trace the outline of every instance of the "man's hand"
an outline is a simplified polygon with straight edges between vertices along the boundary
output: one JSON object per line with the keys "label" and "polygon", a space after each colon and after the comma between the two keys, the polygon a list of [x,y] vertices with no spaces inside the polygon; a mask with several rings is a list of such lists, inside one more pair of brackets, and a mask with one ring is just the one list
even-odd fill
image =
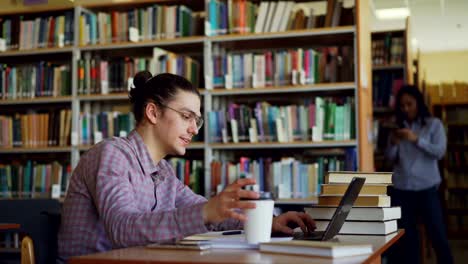
{"label": "man's hand", "polygon": [[404,129],[398,129],[396,132],[399,138],[407,140],[411,142],[416,142],[418,139],[418,137],[414,132],[407,128],[402,128]]}
{"label": "man's hand", "polygon": [[290,212],[285,213],[273,218],[272,232],[279,232],[291,235],[293,234],[293,229],[299,226],[304,233],[310,233],[316,229],[316,225],[314,221],[311,216],[303,212],[288,211]]}
{"label": "man's hand", "polygon": [[225,188],[222,192],[208,200],[208,201],[203,208],[204,223],[217,223],[229,218],[237,219],[241,221],[245,221],[247,217],[243,214],[232,209],[251,209],[255,208],[255,203],[244,201],[240,201],[240,198],[258,199],[260,195],[256,192],[244,190],[241,188],[247,185],[252,185],[256,183],[255,179],[246,178],[242,179],[239,179]]}

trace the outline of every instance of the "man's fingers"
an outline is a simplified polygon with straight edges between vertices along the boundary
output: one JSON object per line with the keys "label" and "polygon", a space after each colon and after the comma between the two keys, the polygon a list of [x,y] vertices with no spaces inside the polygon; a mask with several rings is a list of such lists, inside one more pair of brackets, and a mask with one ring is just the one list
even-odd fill
{"label": "man's fingers", "polygon": [[295,231],[287,226],[285,226],[277,225],[275,229],[275,231],[278,231],[283,233],[292,235],[294,232]]}
{"label": "man's fingers", "polygon": [[299,225],[299,226],[304,233],[307,233],[308,231],[306,226],[303,221],[298,215],[299,214],[294,213],[290,215],[292,221]]}
{"label": "man's fingers", "polygon": [[316,224],[312,217],[306,213],[299,213],[300,217],[302,218],[306,225],[309,231],[310,232],[311,232],[316,229]]}
{"label": "man's fingers", "polygon": [[259,198],[259,194],[257,192],[245,190],[239,189],[231,192],[233,193],[235,199],[238,200],[241,198],[253,199],[257,199]]}
{"label": "man's fingers", "polygon": [[256,180],[252,178],[243,178],[237,180],[233,183],[227,186],[225,190],[232,190],[239,189],[247,185],[251,185],[256,184]]}
{"label": "man's fingers", "polygon": [[233,203],[233,207],[230,208],[247,209],[254,209],[256,208],[256,204],[251,202],[245,201],[236,201]]}
{"label": "man's fingers", "polygon": [[227,190],[229,189],[224,190],[222,195],[224,198],[222,199],[228,199],[229,201],[233,200],[234,201],[240,200],[241,198],[248,199],[258,199],[259,197],[259,193],[253,191],[245,190],[238,188],[239,189],[235,189]]}
{"label": "man's fingers", "polygon": [[241,213],[239,213],[233,210],[230,210],[229,213],[229,217],[232,218],[236,219],[243,222],[247,220],[247,219],[246,215],[245,215]]}

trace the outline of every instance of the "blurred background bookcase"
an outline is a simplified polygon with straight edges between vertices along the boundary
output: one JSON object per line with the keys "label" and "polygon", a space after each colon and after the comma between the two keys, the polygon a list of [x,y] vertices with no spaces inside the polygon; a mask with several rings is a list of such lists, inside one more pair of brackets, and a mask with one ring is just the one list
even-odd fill
{"label": "blurred background bookcase", "polygon": [[440,118],[444,125],[448,140],[446,155],[439,163],[439,167],[442,175],[442,182],[440,188],[446,219],[449,237],[453,239],[462,239],[466,237],[468,233],[468,211],[467,207],[468,195],[468,171],[466,166],[468,163],[468,124],[466,120],[466,115],[468,112],[468,84],[464,82],[453,82],[455,83],[424,84],[424,90],[433,113],[436,117]]}
{"label": "blurred background bookcase", "polygon": [[[0,99],[2,138],[0,144],[2,192],[6,198],[18,197],[10,188],[30,188],[25,197],[50,196],[50,184],[60,182],[63,196],[67,179],[83,153],[95,142],[112,135],[124,136],[131,130],[133,121],[127,95],[129,77],[139,69],[162,71],[169,69],[184,75],[198,85],[202,95],[203,111],[206,122],[195,142],[188,149],[186,160],[197,160],[196,164],[184,160],[174,161],[176,171],[185,182],[207,197],[218,191],[229,179],[226,171],[219,174],[222,161],[233,165],[230,172],[259,172],[260,165],[282,160],[278,168],[297,174],[301,164],[314,164],[301,169],[314,170],[316,184],[321,182],[317,179],[318,165],[323,173],[329,168],[373,171],[372,119],[371,42],[369,27],[369,4],[367,0],[345,1],[189,1],[123,1],[119,4],[102,1],[82,0],[70,5],[53,8],[1,13],[2,37],[13,32],[13,38],[7,40],[0,56],[3,76],[14,67],[18,78],[1,80],[9,84]],[[289,197],[277,201],[278,204],[311,204],[318,189],[294,189],[304,183],[291,175],[280,189],[272,185],[272,179],[263,180],[264,187]],[[234,143],[232,122],[221,128],[220,111],[226,118],[231,109],[235,120],[241,112],[245,119],[237,119],[239,142]],[[257,104],[277,118],[267,121],[265,127],[271,134],[261,131],[261,123],[255,116]],[[346,134],[337,122],[349,117]],[[298,118],[310,124],[300,132]],[[20,175],[25,173],[31,174],[28,184]],[[282,8],[289,10],[287,18],[282,17]],[[92,132],[97,127],[101,131],[97,134]],[[4,26],[7,19],[12,25]]]}
{"label": "blurred background bookcase", "polygon": [[394,125],[394,111],[395,97],[399,89],[406,84],[414,84],[417,73],[417,63],[418,59],[412,53],[409,20],[407,17],[405,28],[398,30],[372,32],[372,66],[373,90],[372,97],[374,124],[374,158],[376,171],[392,171],[392,165],[385,162],[384,153],[387,146],[390,130],[388,125]]}

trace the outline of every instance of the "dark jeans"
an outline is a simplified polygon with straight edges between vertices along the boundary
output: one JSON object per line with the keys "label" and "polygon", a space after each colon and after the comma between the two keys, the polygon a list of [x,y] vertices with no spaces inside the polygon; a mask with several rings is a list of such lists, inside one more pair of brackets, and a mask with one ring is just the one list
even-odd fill
{"label": "dark jeans", "polygon": [[442,210],[437,190],[437,185],[428,189],[417,191],[408,191],[393,189],[392,194],[392,206],[401,206],[402,213],[402,217],[398,222],[398,228],[405,228],[405,233],[402,239],[402,249],[404,253],[403,257],[399,259],[399,263],[403,262],[416,264],[421,263],[420,256],[420,248],[419,233],[417,229],[417,221],[419,216],[426,229],[437,256],[437,262],[447,264],[453,263],[453,257],[449,246],[444,222],[442,214]]}

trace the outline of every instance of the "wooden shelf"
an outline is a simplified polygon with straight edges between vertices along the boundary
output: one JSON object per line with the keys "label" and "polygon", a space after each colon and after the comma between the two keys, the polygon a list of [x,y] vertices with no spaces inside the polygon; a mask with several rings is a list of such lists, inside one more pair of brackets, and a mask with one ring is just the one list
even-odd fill
{"label": "wooden shelf", "polygon": [[299,37],[320,36],[327,35],[348,34],[352,34],[356,32],[355,26],[341,26],[337,27],[331,27],[311,29],[293,30],[282,32],[253,33],[245,34],[234,34],[224,35],[218,36],[208,37],[212,42],[218,42],[247,41],[268,39],[283,38],[294,38]]}
{"label": "wooden shelf", "polygon": [[251,88],[234,88],[230,89],[222,88],[218,88],[211,90],[206,91],[214,96],[232,95],[253,94],[262,94],[289,93],[296,92],[294,93],[307,92],[316,92],[333,91],[354,90],[356,87],[355,83],[351,82],[344,82],[340,83],[325,83],[317,84],[299,85],[281,86],[273,87]]}
{"label": "wooden shelf", "polygon": [[57,97],[43,97],[29,98],[15,99],[9,100],[11,99],[4,100],[0,100],[0,105],[12,105],[33,104],[39,104],[60,103],[69,103],[73,100],[71,96],[59,96]]}
{"label": "wooden shelf", "polygon": [[452,186],[454,187],[448,187],[446,188],[450,191],[457,192],[468,192],[468,186],[464,186],[458,187]]}
{"label": "wooden shelf", "polygon": [[395,111],[390,107],[373,107],[373,112],[376,113],[392,113]]}
{"label": "wooden shelf", "polygon": [[79,46],[80,51],[103,50],[122,49],[143,47],[166,46],[171,46],[191,44],[198,44],[202,45],[206,37],[202,36],[192,36],[188,37],[184,37],[168,39],[150,40],[146,41],[132,42],[124,42],[116,43],[100,44]]}
{"label": "wooden shelf", "polygon": [[434,102],[433,101],[432,106],[437,106],[441,107],[448,106],[464,106],[468,105],[468,97],[466,100],[460,101],[450,101]]}
{"label": "wooden shelf", "polygon": [[347,141],[330,141],[314,142],[306,141],[290,142],[282,143],[276,142],[254,143],[247,142],[237,143],[213,143],[209,145],[214,149],[223,149],[227,150],[232,149],[267,149],[290,148],[317,148],[340,147],[355,147],[357,142],[353,140]]}
{"label": "wooden shelf", "polygon": [[109,94],[99,94],[83,95],[79,95],[77,96],[78,100],[83,101],[106,101],[113,100],[111,101],[125,100],[129,100],[129,94],[127,93],[113,93]]}
{"label": "wooden shelf", "polygon": [[[120,93],[100,94],[80,95],[77,96],[77,99],[81,101],[118,101],[129,100],[129,95],[126,91],[125,93]],[[199,89],[200,94],[202,95],[206,94],[207,89]]]}
{"label": "wooden shelf", "polygon": [[54,146],[52,147],[41,147],[25,148],[21,147],[15,148],[0,148],[0,153],[3,154],[27,153],[55,153],[68,152],[72,151],[70,146],[66,147],[58,147]]}
{"label": "wooden shelf", "polygon": [[203,142],[194,142],[190,143],[187,147],[187,149],[204,149],[205,143]]}
{"label": "wooden shelf", "polygon": [[72,52],[73,48],[71,47],[64,47],[62,48],[42,48],[38,49],[22,50],[11,50],[3,52],[0,52],[0,57],[21,56],[26,56],[44,54],[61,53]]}
{"label": "wooden shelf", "polygon": [[468,148],[468,143],[449,143],[447,146],[450,148]]}
{"label": "wooden shelf", "polygon": [[468,123],[462,122],[450,122],[445,125],[450,126],[461,126],[466,127],[464,126],[468,127]]}
{"label": "wooden shelf", "polygon": [[282,199],[276,199],[275,201],[275,205],[316,205],[318,202],[318,197],[311,197],[309,198],[300,198]]}
{"label": "wooden shelf", "polygon": [[403,64],[396,64],[394,65],[373,65],[372,68],[373,71],[388,70],[403,70],[405,69],[405,65]]}
{"label": "wooden shelf", "polygon": [[461,166],[457,167],[452,165],[453,166],[446,166],[446,169],[450,171],[457,172],[467,172],[468,170],[468,166]]}
{"label": "wooden shelf", "polygon": [[21,250],[20,248],[16,248],[12,247],[13,248],[0,248],[0,254],[21,254]]}
{"label": "wooden shelf", "polygon": [[1,223],[0,226],[0,230],[6,230],[19,229],[21,225],[16,223]]}
{"label": "wooden shelf", "polygon": [[447,213],[451,215],[468,215],[468,208],[447,208]]}
{"label": "wooden shelf", "polygon": [[14,9],[10,8],[10,10],[6,11],[0,11],[0,16],[9,15],[27,14],[32,13],[53,12],[71,10],[74,8],[73,3],[70,1],[71,2],[61,1],[64,2],[59,5],[56,4],[51,6],[50,4],[44,5],[45,4],[40,5],[22,6],[15,7]]}
{"label": "wooden shelf", "polygon": [[[81,6],[88,9],[93,8],[99,8],[128,6],[134,7],[135,5],[150,4],[172,4],[175,2],[179,2],[179,4],[197,4],[198,1],[184,1],[162,0],[114,0],[112,1],[86,1],[79,6]],[[195,2],[196,3],[191,3],[191,2]]]}
{"label": "wooden shelf", "polygon": [[467,238],[468,236],[468,229],[449,229],[448,232],[448,237],[452,239],[463,239],[463,240]]}

